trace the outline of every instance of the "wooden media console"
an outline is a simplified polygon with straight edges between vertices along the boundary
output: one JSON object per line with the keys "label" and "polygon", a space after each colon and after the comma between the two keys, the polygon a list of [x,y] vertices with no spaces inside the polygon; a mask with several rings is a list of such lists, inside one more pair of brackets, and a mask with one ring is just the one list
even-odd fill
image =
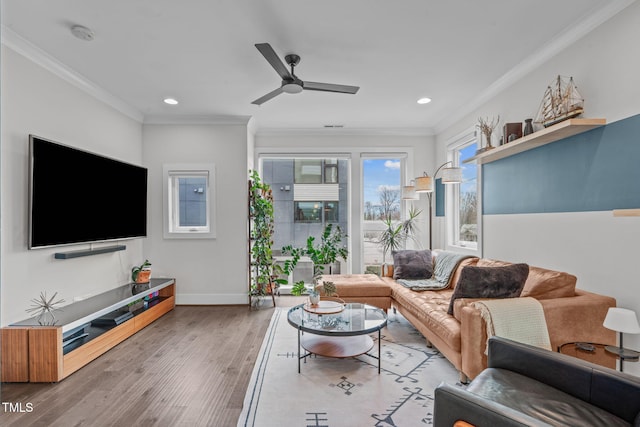
{"label": "wooden media console", "polygon": [[[52,326],[41,326],[35,317],[1,328],[1,382],[57,382],[68,376],[173,309],[175,305],[175,280],[157,278],[144,285],[129,284],[63,307],[59,312],[55,312],[58,321]],[[130,312],[134,316],[124,321],[122,315]]]}

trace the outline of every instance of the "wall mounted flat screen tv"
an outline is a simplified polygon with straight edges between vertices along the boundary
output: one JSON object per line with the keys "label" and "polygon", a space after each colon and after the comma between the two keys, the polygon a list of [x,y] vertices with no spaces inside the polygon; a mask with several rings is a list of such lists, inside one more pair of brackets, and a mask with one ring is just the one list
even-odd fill
{"label": "wall mounted flat screen tv", "polygon": [[147,169],[141,167],[30,135],[29,228],[29,249],[44,247],[145,237],[147,233]]}

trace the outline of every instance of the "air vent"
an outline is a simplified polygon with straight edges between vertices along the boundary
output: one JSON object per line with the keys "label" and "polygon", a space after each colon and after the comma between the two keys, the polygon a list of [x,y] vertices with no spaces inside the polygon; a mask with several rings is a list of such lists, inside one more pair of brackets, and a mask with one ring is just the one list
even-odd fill
{"label": "air vent", "polygon": [[344,128],[344,125],[342,124],[328,124],[324,125],[324,128]]}

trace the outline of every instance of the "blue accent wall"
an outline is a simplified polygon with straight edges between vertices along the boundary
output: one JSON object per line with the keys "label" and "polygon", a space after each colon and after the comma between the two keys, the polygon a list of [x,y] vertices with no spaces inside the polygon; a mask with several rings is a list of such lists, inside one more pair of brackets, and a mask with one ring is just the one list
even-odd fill
{"label": "blue accent wall", "polygon": [[638,208],[640,204],[640,114],[601,127],[484,165],[482,171],[483,199],[483,214],[505,214],[596,211],[630,208]]}
{"label": "blue accent wall", "polygon": [[441,178],[435,179],[435,217],[445,217],[445,188]]}

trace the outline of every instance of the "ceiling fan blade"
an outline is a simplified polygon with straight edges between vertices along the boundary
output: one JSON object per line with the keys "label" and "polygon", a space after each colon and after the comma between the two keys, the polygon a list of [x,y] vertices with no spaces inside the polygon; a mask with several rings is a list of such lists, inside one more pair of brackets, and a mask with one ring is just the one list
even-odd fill
{"label": "ceiling fan blade", "polygon": [[331,92],[343,93],[354,94],[359,90],[359,87],[353,86],[333,84],[314,82],[309,82],[305,81],[303,84],[303,88],[306,90],[324,91]]}
{"label": "ceiling fan blade", "polygon": [[283,93],[282,87],[277,89],[259,98],[252,102],[252,104],[259,105],[269,100],[282,93]]}
{"label": "ceiling fan blade", "polygon": [[261,43],[259,44],[255,44],[256,48],[257,48],[276,71],[283,80],[292,79],[292,77],[286,66],[284,64],[280,59],[272,47],[267,43]]}

